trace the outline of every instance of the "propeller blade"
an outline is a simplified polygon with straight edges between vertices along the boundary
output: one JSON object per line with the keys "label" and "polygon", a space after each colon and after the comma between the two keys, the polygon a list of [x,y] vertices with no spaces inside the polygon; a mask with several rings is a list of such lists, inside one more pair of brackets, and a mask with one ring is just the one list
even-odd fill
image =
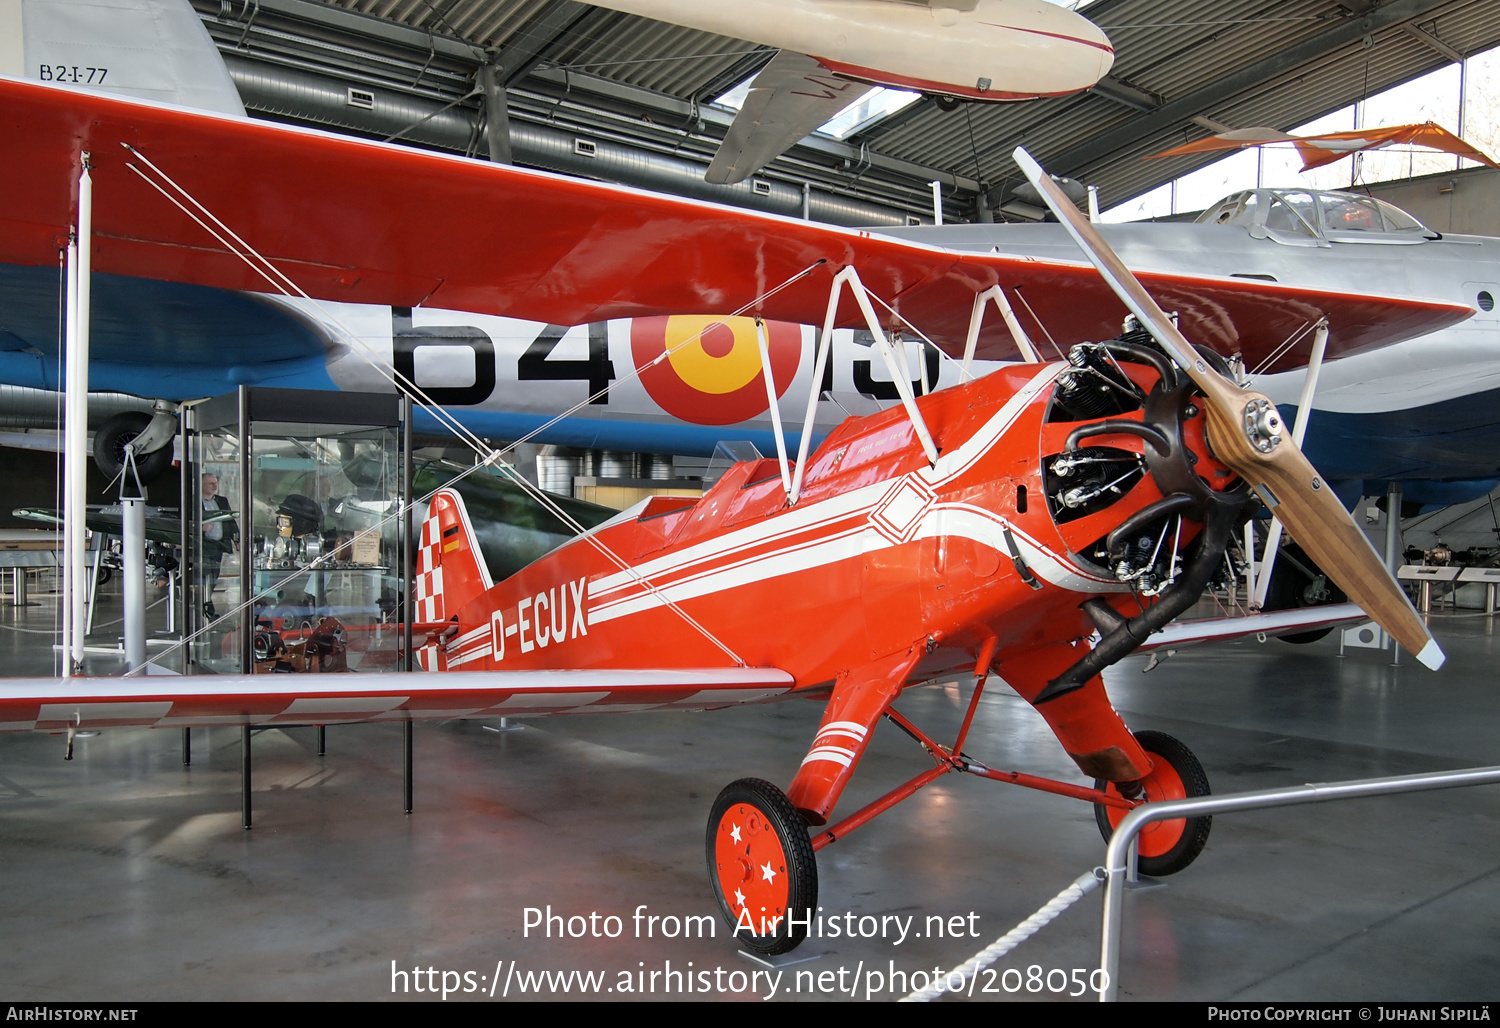
{"label": "propeller blade", "polygon": [[1436,670],[1446,658],[1406,596],[1341,503],[1290,437],[1270,399],[1227,380],[1204,361],[1095,229],[1026,151],[1017,147],[1013,157],[1115,293],[1196,384],[1206,399],[1209,441],[1216,456],[1250,484],[1314,562],[1399,643],[1428,667]]}

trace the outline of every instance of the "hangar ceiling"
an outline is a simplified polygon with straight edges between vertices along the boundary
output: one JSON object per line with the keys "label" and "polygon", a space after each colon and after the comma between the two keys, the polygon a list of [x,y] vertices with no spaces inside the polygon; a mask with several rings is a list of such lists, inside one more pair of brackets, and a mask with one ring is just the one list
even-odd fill
{"label": "hangar ceiling", "polygon": [[751,180],[734,187],[708,186],[701,176],[733,116],[711,101],[758,70],[773,52],[757,45],[562,0],[194,0],[253,114],[487,156],[480,69],[488,65],[506,100],[515,163],[786,213],[849,225],[931,220],[930,180],[942,181],[947,221],[980,220],[1006,203],[1021,179],[1009,154],[1023,144],[1050,170],[1097,186],[1106,208],[1212,161],[1215,155],[1145,162],[1141,157],[1228,126],[1290,128],[1500,42],[1500,5],[1491,0],[1306,0],[1096,0],[1083,12],[1108,32],[1118,51],[1112,74],[1090,92],[1019,104],[961,104],[947,111],[929,96],[843,140],[811,136]]}

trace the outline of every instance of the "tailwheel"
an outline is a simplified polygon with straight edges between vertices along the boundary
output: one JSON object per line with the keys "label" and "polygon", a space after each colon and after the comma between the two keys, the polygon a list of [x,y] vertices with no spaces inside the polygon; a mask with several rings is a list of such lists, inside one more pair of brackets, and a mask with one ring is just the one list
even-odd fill
{"label": "tailwheel", "polygon": [[[1208,781],[1200,763],[1190,750],[1174,737],[1155,731],[1134,732],[1137,741],[1152,758],[1153,770],[1141,781],[1147,802],[1200,797],[1211,794]],[[1141,874],[1157,877],[1173,874],[1186,868],[1199,856],[1210,833],[1212,817],[1205,816],[1157,822],[1147,826],[1138,836],[1138,869]],[[1129,811],[1095,803],[1096,822],[1106,842],[1110,840],[1116,827]],[[1120,796],[1118,783],[1095,780],[1095,788]]]}
{"label": "tailwheel", "polygon": [[[708,820],[706,852],[711,881],[722,912],[731,927],[733,938],[754,952],[770,956],[791,951],[806,938],[806,920],[817,904],[817,873],[815,857],[804,821],[781,790],[764,780],[748,778],[732,782],[718,795]],[[800,924],[789,927],[788,914],[793,912]]]}

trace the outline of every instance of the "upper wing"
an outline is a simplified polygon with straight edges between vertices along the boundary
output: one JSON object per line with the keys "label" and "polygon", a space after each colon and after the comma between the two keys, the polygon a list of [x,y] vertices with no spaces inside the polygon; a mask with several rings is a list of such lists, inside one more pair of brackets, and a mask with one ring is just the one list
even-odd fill
{"label": "upper wing", "polygon": [[758,74],[706,173],[706,182],[730,185],[742,181],[801,139],[873,90],[871,86],[832,74],[819,62],[809,56],[782,50]]}
{"label": "upper wing", "polygon": [[[88,151],[93,170],[95,270],[243,290],[272,291],[266,280],[133,171],[146,157],[314,297],[411,307],[420,304],[562,324],[672,313],[727,313],[753,303],[752,312],[780,321],[822,323],[832,272],[853,265],[870,291],[894,305],[910,323],[953,353],[963,347],[975,294],[997,284],[1018,291],[1058,344],[1116,336],[1126,310],[1088,264],[949,251],[872,234],[323,133],[90,95],[47,84],[0,78],[0,262],[54,267],[74,214],[80,154]],[[1343,293],[1245,280],[1173,274],[1139,276],[1165,309],[1179,312],[1185,333],[1224,352],[1240,351],[1253,366],[1321,316],[1331,320],[1330,356],[1435,330],[1472,314],[1463,304]],[[998,318],[989,317],[978,353],[1002,358],[1016,352]],[[859,324],[858,307],[846,292],[836,323]],[[769,297],[763,295],[810,266],[820,269]],[[1298,356],[1282,356],[1268,370],[1299,366]]]}
{"label": "upper wing", "polygon": [[792,676],[773,668],[701,669],[442,673],[364,672],[357,674],[248,675],[6,679],[0,683],[0,731],[60,731],[68,728],[145,727],[240,724],[321,724],[390,720],[539,716],[564,713],[673,709],[707,709],[772,699],[793,689]]}

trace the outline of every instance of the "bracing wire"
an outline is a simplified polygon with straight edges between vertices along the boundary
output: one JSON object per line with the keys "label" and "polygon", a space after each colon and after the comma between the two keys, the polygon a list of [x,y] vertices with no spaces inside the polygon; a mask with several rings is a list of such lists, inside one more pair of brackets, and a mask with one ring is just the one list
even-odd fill
{"label": "bracing wire", "polygon": [[[744,667],[744,661],[656,586],[584,528],[541,489],[530,482],[501,456],[606,394],[614,386],[635,377],[730,318],[744,313],[811,273],[826,261],[818,260],[715,323],[686,338],[628,376],[609,384],[592,396],[501,449],[490,448],[415,384],[408,381],[326,308],[298,286],[139,150],[125,143],[121,144],[202,214],[202,218],[159,183],[128,161],[126,166],[281,293],[315,306],[345,337],[351,347],[399,391],[407,391],[440,423],[483,459],[475,467],[496,465],[558,518],[586,540],[616,567],[637,579],[654,596],[739,665]],[[237,613],[272,591],[269,587],[166,651],[163,656]],[[405,513],[404,507],[365,532],[374,531]],[[307,567],[314,569],[322,556]]]}
{"label": "bracing wire", "polygon": [[1019,287],[1015,287],[1014,291],[1016,295],[1047,339],[1048,343],[1052,346],[1057,355],[1059,360],[1067,360],[1059,346],[1042,321],[1032,308],[1026,298],[1023,291]]}

